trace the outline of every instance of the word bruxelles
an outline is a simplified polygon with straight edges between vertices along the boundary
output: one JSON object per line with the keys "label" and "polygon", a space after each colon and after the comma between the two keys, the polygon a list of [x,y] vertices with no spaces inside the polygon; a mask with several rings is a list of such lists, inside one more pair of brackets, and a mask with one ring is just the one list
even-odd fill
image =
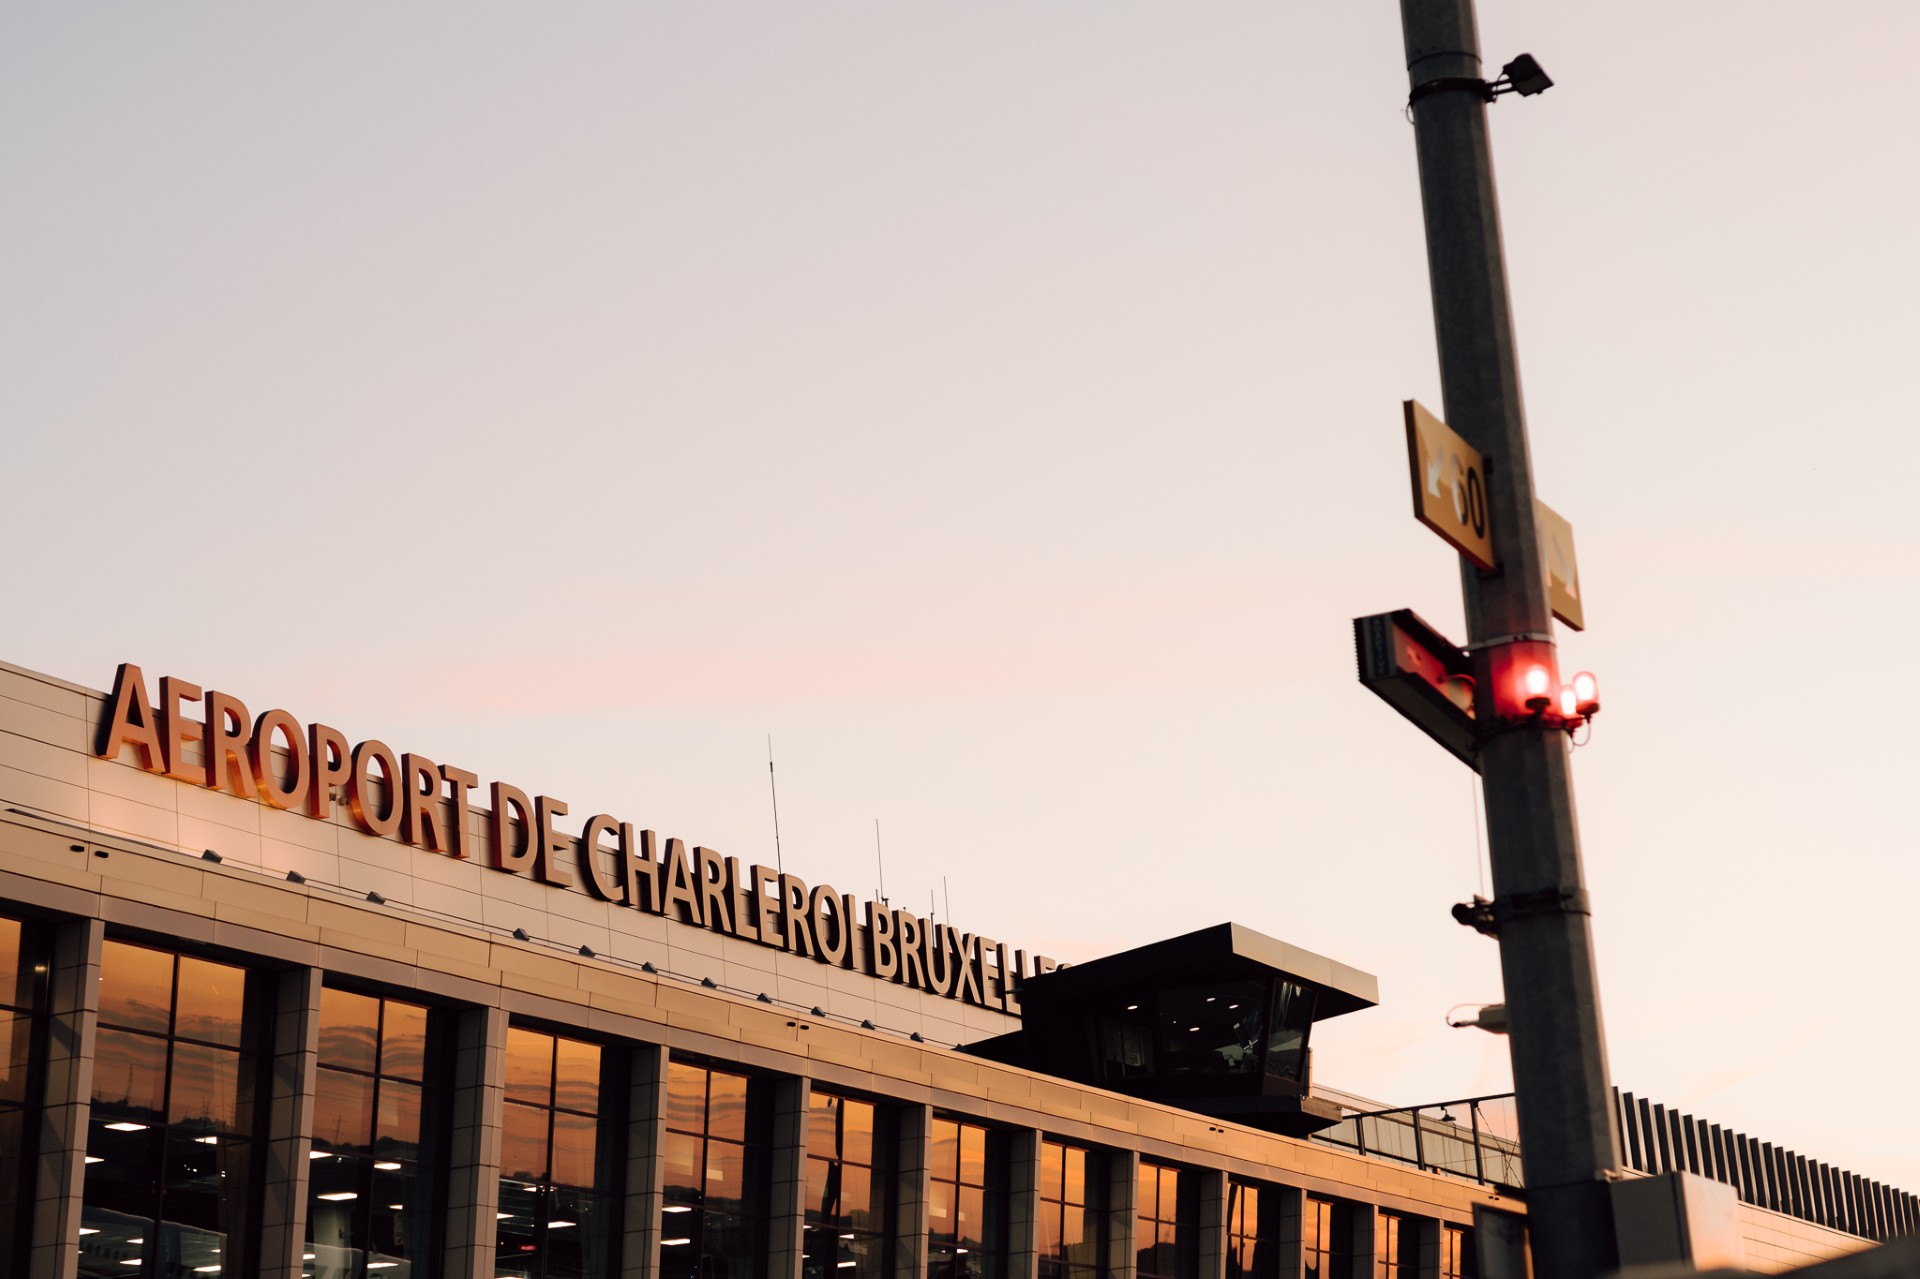
{"label": "word bruxelles", "polygon": [[[600,813],[586,820],[577,839],[555,826],[569,805],[495,780],[490,786],[487,863],[492,869],[567,889],[816,960],[975,1005],[1017,1014],[1020,979],[1055,969],[1055,961],[998,943],[869,899],[857,913],[855,897],[753,864],[743,875],[739,860],[671,837],[661,844],[654,832]],[[469,794],[480,785],[476,775],[369,739],[352,746],[337,729],[317,722],[305,728],[290,712],[273,708],[252,719],[240,699],[169,676],[160,679],[158,705],[150,700],[140,667],[120,665],[95,754],[110,761],[131,745],[145,771],[248,798],[323,821],[331,820],[338,792],[354,824],[371,836],[396,839],[421,850],[463,859],[473,855]],[[182,711],[187,704],[203,704],[204,720],[195,720]],[[189,763],[186,747],[199,741],[201,763]],[[274,768],[275,749],[284,751],[285,770]]]}

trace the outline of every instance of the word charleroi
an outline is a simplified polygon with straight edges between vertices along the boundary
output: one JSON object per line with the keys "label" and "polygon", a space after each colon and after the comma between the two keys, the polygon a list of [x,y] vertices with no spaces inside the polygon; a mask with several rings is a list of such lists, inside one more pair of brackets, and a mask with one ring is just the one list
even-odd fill
{"label": "word charleroi", "polygon": [[[1019,950],[869,899],[858,914],[854,897],[754,864],[743,875],[739,860],[669,837],[662,846],[653,832],[599,813],[586,821],[577,840],[555,827],[569,805],[495,780],[490,785],[487,862],[492,869],[627,906],[844,968],[860,964],[868,974],[941,996],[1018,1015],[1020,979],[1056,968],[1056,961]],[[475,853],[468,821],[477,775],[370,739],[351,746],[343,733],[322,723],[303,726],[290,712],[273,708],[254,718],[240,699],[169,676],[161,679],[156,707],[139,666],[122,663],[95,747],[98,757],[112,761],[131,745],[143,770],[328,821],[339,790],[354,824],[371,836],[396,839],[424,851],[464,859]],[[201,763],[188,762],[187,745],[200,742]],[[205,719],[195,721],[182,708],[202,703]],[[275,768],[276,749],[284,754],[285,769]]]}

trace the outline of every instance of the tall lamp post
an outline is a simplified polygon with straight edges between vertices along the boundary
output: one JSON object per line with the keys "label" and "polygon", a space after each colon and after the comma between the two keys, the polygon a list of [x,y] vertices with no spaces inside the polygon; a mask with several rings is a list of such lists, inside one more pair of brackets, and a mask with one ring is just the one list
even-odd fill
{"label": "tall lamp post", "polygon": [[1491,913],[1501,957],[1535,1272],[1542,1279],[1596,1279],[1614,1269],[1616,1252],[1609,1185],[1620,1169],[1619,1140],[1612,1109],[1587,895],[1584,889],[1566,733],[1545,720],[1502,715],[1500,680],[1511,679],[1517,653],[1552,666],[1552,611],[1538,525],[1485,113],[1496,93],[1534,94],[1550,83],[1529,56],[1517,59],[1491,84],[1482,77],[1473,0],[1401,0],[1446,422],[1487,459],[1486,519],[1498,568],[1488,572],[1463,559],[1461,571],[1477,723],[1482,724],[1478,753],[1487,816],[1494,897]]}

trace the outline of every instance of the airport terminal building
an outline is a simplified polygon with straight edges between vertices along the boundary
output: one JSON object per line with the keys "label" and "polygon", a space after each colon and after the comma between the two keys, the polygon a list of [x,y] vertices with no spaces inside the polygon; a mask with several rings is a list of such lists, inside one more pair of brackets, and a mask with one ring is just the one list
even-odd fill
{"label": "airport terminal building", "polygon": [[[1382,1114],[1311,1076],[1313,1026],[1378,1002],[1374,977],[1231,923],[1104,957],[1050,957],[645,828],[644,815],[604,814],[417,754],[270,706],[271,689],[232,693],[123,665],[106,693],[0,664],[0,1272],[8,1275],[404,1279],[1436,1279],[1503,1274],[1526,1213],[1520,1153],[1482,1099]],[[1912,1230],[1914,1198],[1623,1096],[1620,1117],[1630,1162],[1645,1173],[1685,1167],[1735,1187],[1748,1267],[1775,1270]]]}

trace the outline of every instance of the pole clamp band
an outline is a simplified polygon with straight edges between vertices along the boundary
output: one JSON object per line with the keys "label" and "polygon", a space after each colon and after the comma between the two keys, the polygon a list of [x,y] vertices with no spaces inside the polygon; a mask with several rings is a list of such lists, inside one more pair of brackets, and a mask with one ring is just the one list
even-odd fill
{"label": "pole clamp band", "polygon": [[1541,642],[1554,643],[1554,635],[1550,632],[1529,631],[1494,636],[1471,642],[1466,647],[1466,651],[1473,652],[1520,642]]}
{"label": "pole clamp band", "polygon": [[1575,914],[1591,916],[1590,902],[1586,890],[1547,889],[1497,898],[1492,904],[1492,914],[1495,925],[1516,919],[1538,915]]}
{"label": "pole clamp band", "polygon": [[1464,90],[1472,93],[1486,102],[1492,102],[1496,96],[1492,83],[1476,77],[1438,77],[1423,82],[1412,89],[1406,105],[1410,109],[1423,98],[1438,92]]}

